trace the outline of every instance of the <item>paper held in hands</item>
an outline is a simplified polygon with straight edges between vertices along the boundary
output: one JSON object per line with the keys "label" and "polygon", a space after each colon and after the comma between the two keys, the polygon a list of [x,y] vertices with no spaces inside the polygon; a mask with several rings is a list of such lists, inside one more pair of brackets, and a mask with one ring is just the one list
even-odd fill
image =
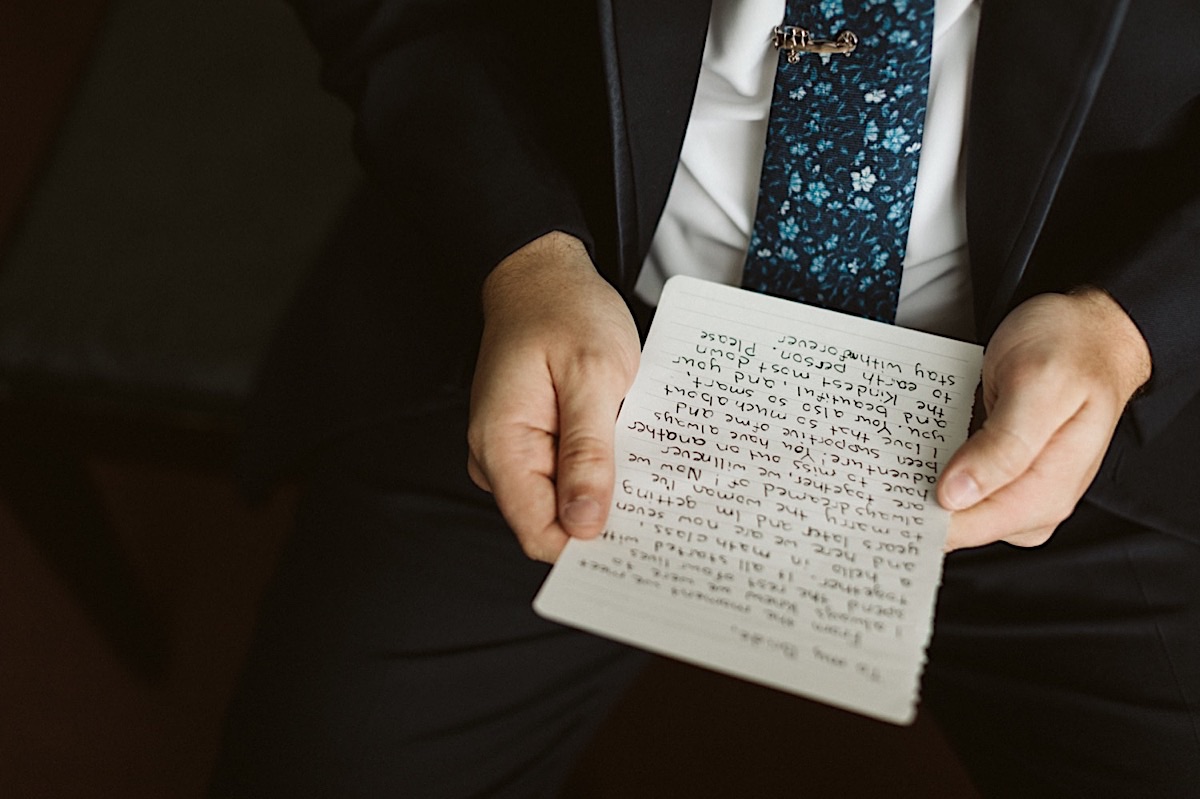
{"label": "paper held in hands", "polygon": [[911,722],[930,633],[949,515],[934,499],[938,474],[967,435],[983,349],[973,345],[690,278],[669,280],[642,356],[640,370],[616,422],[617,473],[613,508],[602,538],[570,541],[534,602],[535,610],[545,617],[657,652],[895,723]]}

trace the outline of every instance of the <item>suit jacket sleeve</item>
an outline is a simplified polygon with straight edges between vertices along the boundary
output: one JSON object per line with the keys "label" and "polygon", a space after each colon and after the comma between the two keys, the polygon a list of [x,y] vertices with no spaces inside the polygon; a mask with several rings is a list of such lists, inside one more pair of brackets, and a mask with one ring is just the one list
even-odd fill
{"label": "suit jacket sleeve", "polygon": [[[1160,52],[1151,79],[1144,52],[1133,43],[1120,54],[1109,83],[1127,87],[1121,92],[1112,92],[1100,115],[1123,115],[1131,128],[1140,127],[1142,142],[1153,142],[1129,168],[1109,170],[1108,188],[1101,177],[1092,198],[1093,229],[1084,233],[1094,240],[1107,241],[1105,234],[1094,226],[1112,225],[1132,232],[1130,243],[1109,254],[1096,253],[1098,260],[1110,259],[1095,281],[1118,301],[1138,326],[1150,347],[1154,371],[1144,394],[1129,407],[1139,439],[1145,444],[1163,432],[1186,406],[1200,396],[1200,232],[1200,59],[1193,48],[1176,48]],[[1101,206],[1123,207],[1123,222],[1106,215]],[[1193,10],[1188,18],[1193,30],[1200,31],[1200,13]],[[1098,146],[1097,163],[1112,162]]]}
{"label": "suit jacket sleeve", "polygon": [[[1093,89],[1077,84],[1075,102],[1086,102],[1087,112],[1015,301],[1043,291],[1060,291],[1087,284],[1103,287],[1126,310],[1148,343],[1153,362],[1153,375],[1140,396],[1130,404],[1121,433],[1128,445],[1142,450],[1166,434],[1178,439],[1177,421],[1189,426],[1200,417],[1200,369],[1195,368],[1200,347],[1200,167],[1200,54],[1187,44],[1200,38],[1200,5],[1176,0],[1140,0],[1129,4],[1115,32],[1112,54]],[[1025,20],[1044,6],[1030,2],[1017,9],[1002,4],[992,10],[1011,31],[1013,20]],[[1017,92],[1000,94],[1008,103],[1026,92],[1038,99],[1037,76],[1016,73]],[[1006,114],[993,104],[988,131],[1002,133]],[[1009,72],[991,65],[990,78],[1004,81]],[[1008,57],[1003,48],[992,57]]]}
{"label": "suit jacket sleeve", "polygon": [[1153,374],[1144,394],[1132,403],[1130,409],[1141,440],[1149,441],[1165,429],[1179,412],[1200,394],[1200,264],[1200,201],[1194,201],[1169,218],[1155,235],[1143,243],[1127,268],[1110,273],[1099,282],[1131,316],[1148,342],[1153,360]]}

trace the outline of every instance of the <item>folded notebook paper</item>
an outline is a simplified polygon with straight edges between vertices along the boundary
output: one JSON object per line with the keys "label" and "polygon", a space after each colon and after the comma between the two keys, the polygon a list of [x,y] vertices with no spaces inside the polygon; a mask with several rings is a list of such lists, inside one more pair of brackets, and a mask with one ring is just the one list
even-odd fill
{"label": "folded notebook paper", "polygon": [[934,500],[938,475],[967,434],[983,351],[978,346],[685,277],[669,280],[644,349],[639,373],[616,422],[616,491],[606,531],[598,540],[570,541],[535,600],[534,609],[545,617],[659,653],[895,723],[912,721],[931,627],[949,515]]}

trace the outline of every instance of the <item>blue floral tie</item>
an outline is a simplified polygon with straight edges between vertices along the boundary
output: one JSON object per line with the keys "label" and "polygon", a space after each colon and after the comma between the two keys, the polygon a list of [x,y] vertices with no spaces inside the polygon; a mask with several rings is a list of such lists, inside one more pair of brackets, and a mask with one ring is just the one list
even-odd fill
{"label": "blue floral tie", "polygon": [[893,323],[911,214],[927,98],[935,0],[788,0],[784,27],[776,28],[776,44],[781,50],[772,103],[756,219],[744,270],[743,286],[761,292]]}

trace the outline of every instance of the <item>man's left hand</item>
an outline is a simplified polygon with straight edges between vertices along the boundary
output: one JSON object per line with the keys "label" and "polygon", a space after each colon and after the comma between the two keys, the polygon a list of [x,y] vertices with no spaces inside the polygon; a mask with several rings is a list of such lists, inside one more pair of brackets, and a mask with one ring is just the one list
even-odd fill
{"label": "man's left hand", "polygon": [[1002,541],[1021,546],[1042,545],[1071,513],[1097,473],[1119,419],[1129,399],[1151,376],[1151,358],[1146,342],[1128,315],[1107,293],[1089,287],[1073,294],[1041,294],[1020,305],[1001,323],[984,354],[982,398],[987,419],[949,461],[936,492],[941,505],[953,511],[946,551]]}

